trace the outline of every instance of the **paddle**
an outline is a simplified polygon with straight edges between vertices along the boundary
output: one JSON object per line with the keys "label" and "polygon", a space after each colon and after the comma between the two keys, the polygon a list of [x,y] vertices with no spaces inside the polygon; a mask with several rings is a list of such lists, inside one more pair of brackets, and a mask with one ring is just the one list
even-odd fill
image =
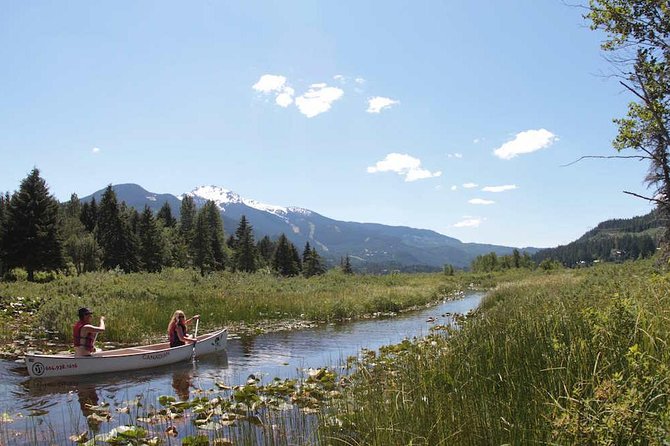
{"label": "paddle", "polygon": [[192,359],[195,359],[195,346],[197,341],[197,337],[199,322],[199,317],[196,321],[196,325],[194,334],[194,338],[192,355]]}

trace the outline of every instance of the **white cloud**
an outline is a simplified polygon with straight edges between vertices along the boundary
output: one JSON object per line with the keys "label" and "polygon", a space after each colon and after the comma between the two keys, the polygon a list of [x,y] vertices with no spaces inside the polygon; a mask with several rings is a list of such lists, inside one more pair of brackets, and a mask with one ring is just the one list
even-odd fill
{"label": "white cloud", "polygon": [[475,228],[479,227],[482,222],[482,218],[472,217],[464,217],[464,219],[459,222],[455,223],[453,226],[458,228],[463,227],[470,227]]}
{"label": "white cloud", "polygon": [[357,77],[356,79],[355,77],[355,82],[360,85],[364,84],[366,81],[365,79],[361,77]]}
{"label": "white cloud", "polygon": [[329,87],[324,83],[317,84],[312,84],[308,91],[295,99],[295,104],[303,114],[309,118],[316,116],[329,110],[333,102],[339,99],[343,96],[343,90],[335,87]]}
{"label": "white cloud", "polygon": [[333,76],[333,79],[343,84],[346,82],[346,79],[344,75],[338,74]]}
{"label": "white cloud", "polygon": [[295,93],[295,90],[287,85],[287,80],[285,76],[266,74],[261,76],[258,82],[252,86],[253,89],[264,94],[276,94],[275,100],[276,104],[284,108],[286,108],[294,102],[293,97]]}
{"label": "white cloud", "polygon": [[468,189],[474,188],[478,187],[478,184],[471,182],[467,183],[462,184],[462,187]]}
{"label": "white cloud", "polygon": [[461,153],[451,153],[446,155],[448,156],[446,157],[451,158],[456,158],[460,159],[464,157],[463,156]]}
{"label": "white cloud", "polygon": [[279,75],[266,74],[261,76],[258,82],[251,87],[257,91],[262,93],[281,92],[284,88],[286,84],[286,77]]}
{"label": "white cloud", "polygon": [[399,103],[399,101],[390,98],[377,96],[378,97],[373,97],[368,99],[368,107],[366,111],[369,113],[374,113],[378,114],[383,110],[392,106]]}
{"label": "white cloud", "polygon": [[486,192],[490,192],[497,193],[506,191],[510,190],[514,190],[518,188],[516,185],[503,185],[499,186],[487,186],[482,188],[482,191]]}
{"label": "white cloud", "polygon": [[502,159],[509,160],[521,154],[531,153],[549,146],[559,139],[558,137],[546,129],[540,129],[538,130],[528,130],[523,132],[517,133],[514,139],[505,143],[497,149],[494,150],[494,155]]}
{"label": "white cloud", "polygon": [[458,188],[458,186],[454,185],[452,185],[451,188],[452,191],[456,191]]}
{"label": "white cloud", "polygon": [[285,108],[293,103],[293,97],[295,93],[294,89],[290,87],[284,87],[281,93],[277,95],[275,100],[278,105]]}
{"label": "white cloud", "polygon": [[485,138],[475,138],[473,141],[474,144],[477,144],[485,140]]}
{"label": "white cloud", "polygon": [[401,176],[405,176],[405,182],[410,182],[423,179],[441,176],[442,171],[432,172],[421,167],[421,161],[407,154],[389,153],[383,161],[378,161],[375,165],[367,168],[367,173],[388,172],[395,172]]}
{"label": "white cloud", "polygon": [[93,147],[91,152],[94,154],[100,153],[101,149],[97,147]]}
{"label": "white cloud", "polygon": [[478,198],[476,198],[468,201],[468,203],[478,205],[490,205],[495,203],[495,202],[491,200],[487,200]]}

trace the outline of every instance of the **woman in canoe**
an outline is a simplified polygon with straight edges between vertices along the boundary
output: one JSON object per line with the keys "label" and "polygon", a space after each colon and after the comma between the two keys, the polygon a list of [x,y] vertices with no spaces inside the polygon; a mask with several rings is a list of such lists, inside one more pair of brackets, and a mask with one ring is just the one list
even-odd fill
{"label": "woman in canoe", "polygon": [[168,326],[168,334],[170,345],[170,347],[175,347],[184,345],[188,342],[195,343],[195,338],[187,334],[187,326],[194,320],[199,320],[200,315],[194,315],[192,318],[186,319],[183,310],[176,310],[173,315]]}

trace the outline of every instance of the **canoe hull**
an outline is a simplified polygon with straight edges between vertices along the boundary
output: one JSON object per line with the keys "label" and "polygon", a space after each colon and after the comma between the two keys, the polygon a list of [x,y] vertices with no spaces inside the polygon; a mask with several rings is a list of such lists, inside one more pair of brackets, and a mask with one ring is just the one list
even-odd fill
{"label": "canoe hull", "polygon": [[[166,343],[157,344],[105,351],[86,357],[77,357],[73,355],[44,355],[26,354],[25,361],[29,375],[33,378],[45,378],[115,372],[151,368],[186,361],[192,358],[194,349],[192,344],[172,348]],[[195,345],[195,358],[208,354],[214,353],[225,349],[227,342],[227,331],[225,329],[197,337],[198,341]]]}

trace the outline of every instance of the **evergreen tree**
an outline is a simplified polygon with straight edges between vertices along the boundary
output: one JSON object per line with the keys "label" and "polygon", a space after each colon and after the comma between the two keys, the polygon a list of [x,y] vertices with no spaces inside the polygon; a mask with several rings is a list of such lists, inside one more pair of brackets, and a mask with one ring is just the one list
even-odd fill
{"label": "evergreen tree", "polygon": [[157,220],[161,220],[164,227],[171,228],[176,226],[177,220],[173,217],[172,213],[171,208],[168,202],[166,201],[161,208],[158,213],[156,217]]}
{"label": "evergreen tree", "polygon": [[197,213],[195,203],[192,196],[188,195],[184,195],[181,202],[180,212],[179,231],[186,245],[190,245],[193,237]]}
{"label": "evergreen tree", "polygon": [[267,235],[266,235],[257,243],[256,250],[258,254],[259,260],[262,266],[269,266],[272,264],[272,260],[275,249],[275,245]]}
{"label": "evergreen tree", "polygon": [[311,255],[312,250],[308,240],[307,241],[303,250],[302,259],[303,265],[307,264]]}
{"label": "evergreen tree", "polygon": [[98,217],[98,207],[95,198],[92,198],[90,203],[84,203],[81,207],[80,220],[83,224],[85,228],[88,232],[92,233],[94,232]]}
{"label": "evergreen tree", "polygon": [[102,265],[108,269],[120,268],[126,272],[139,271],[139,261],[137,255],[137,240],[128,221],[122,214],[121,209],[117,202],[116,195],[110,184],[103,195],[98,210],[98,220],[96,228],[96,239],[102,251]]}
{"label": "evergreen tree", "polygon": [[161,272],[162,266],[164,256],[162,251],[164,246],[161,232],[150,208],[146,205],[140,219],[139,225],[140,255],[140,259],[143,269],[149,272]]}
{"label": "evergreen tree", "polygon": [[257,269],[257,255],[252,226],[248,222],[245,216],[243,215],[240,220],[238,227],[235,233],[233,257],[233,263],[235,270],[247,272],[255,272]]}
{"label": "evergreen tree", "polygon": [[26,269],[29,281],[33,281],[35,271],[60,269],[65,265],[62,249],[62,243],[59,232],[58,217],[59,206],[57,200],[50,195],[45,181],[40,177],[38,168],[34,168],[28,176],[21,183],[19,191],[14,193],[4,213],[5,223],[4,233],[2,238],[6,264],[7,268],[22,267]]}
{"label": "evergreen tree", "polygon": [[7,192],[4,196],[0,194],[0,277],[4,274],[6,269],[5,266],[5,257],[3,245],[3,235],[5,231],[6,225],[6,211],[9,205],[10,198]]}
{"label": "evergreen tree", "polygon": [[214,201],[208,200],[205,204],[202,210],[206,217],[210,234],[213,262],[212,267],[217,270],[223,270],[227,262],[227,256],[223,223],[218,207]]}
{"label": "evergreen tree", "polygon": [[348,253],[345,258],[341,258],[341,260],[340,264],[342,271],[346,274],[353,274],[353,270]]}
{"label": "evergreen tree", "polygon": [[193,257],[193,265],[200,270],[202,276],[213,269],[214,263],[214,257],[212,249],[212,237],[207,216],[205,212],[202,210],[196,215],[195,224],[192,232],[193,236],[190,246],[190,251]]}
{"label": "evergreen tree", "polygon": [[303,252],[303,275],[306,277],[310,277],[316,275],[320,275],[325,273],[325,269],[322,263],[321,258],[317,252],[315,248],[309,248],[309,244],[307,241],[305,248]]}
{"label": "evergreen tree", "polygon": [[281,234],[277,242],[275,252],[272,261],[272,269],[282,276],[294,276],[299,274],[300,270],[296,260],[299,260],[295,247],[287,238],[285,234]]}

